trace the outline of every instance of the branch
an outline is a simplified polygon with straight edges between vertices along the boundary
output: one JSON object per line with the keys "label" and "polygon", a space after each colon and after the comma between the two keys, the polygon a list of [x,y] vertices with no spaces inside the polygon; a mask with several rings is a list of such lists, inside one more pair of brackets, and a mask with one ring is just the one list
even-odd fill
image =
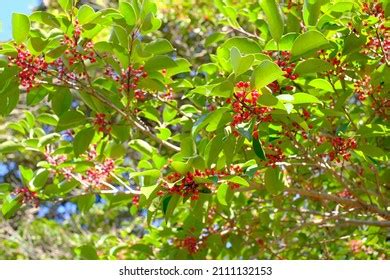
{"label": "branch", "polygon": [[[360,201],[352,199],[344,198],[335,195],[304,189],[292,187],[289,187],[284,190],[289,194],[299,195],[305,197],[315,200],[324,201],[329,201],[334,202],[341,205],[345,207],[359,209],[364,210],[368,212],[376,214],[389,221],[390,221],[390,212],[381,209],[374,205],[366,204]],[[252,183],[248,188],[242,189],[237,190],[242,192],[247,191],[264,188],[264,186],[258,183]]]}

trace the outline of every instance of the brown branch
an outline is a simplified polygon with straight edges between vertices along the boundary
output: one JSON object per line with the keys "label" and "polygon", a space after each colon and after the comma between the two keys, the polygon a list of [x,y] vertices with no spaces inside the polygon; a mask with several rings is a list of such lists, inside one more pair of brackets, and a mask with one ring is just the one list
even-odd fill
{"label": "brown branch", "polygon": [[[329,201],[334,202],[348,208],[360,209],[371,213],[376,214],[389,221],[390,221],[390,212],[379,208],[377,206],[368,204],[354,199],[343,198],[335,195],[304,189],[292,187],[287,187],[285,190],[286,193],[291,194],[298,195],[315,200],[320,201]],[[241,192],[264,188],[262,184],[257,183],[253,183],[247,188],[239,190]]]}

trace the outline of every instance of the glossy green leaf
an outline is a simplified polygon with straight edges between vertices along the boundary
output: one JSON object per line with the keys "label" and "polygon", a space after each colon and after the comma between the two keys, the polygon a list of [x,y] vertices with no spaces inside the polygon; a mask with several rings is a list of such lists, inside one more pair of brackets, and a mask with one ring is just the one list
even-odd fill
{"label": "glossy green leaf", "polygon": [[263,149],[262,146],[261,142],[257,139],[253,139],[252,142],[252,146],[254,151],[258,158],[260,158],[262,160],[266,160],[265,154]]}
{"label": "glossy green leaf", "polygon": [[28,37],[30,29],[30,21],[28,17],[26,15],[17,13],[13,13],[12,16],[12,34],[14,39],[16,43],[21,43],[25,41]]}
{"label": "glossy green leaf", "polygon": [[73,145],[74,153],[76,157],[85,152],[88,148],[95,134],[95,129],[92,127],[88,128],[86,128],[78,132],[74,138]]}
{"label": "glossy green leaf", "polygon": [[282,14],[275,1],[276,0],[260,0],[260,5],[266,16],[266,20],[269,27],[269,30],[273,39],[277,42],[279,42],[283,34],[284,30],[284,24]]}
{"label": "glossy green leaf", "polygon": [[280,69],[280,67],[273,62],[266,60],[259,65],[254,70],[251,78],[252,84],[254,84],[255,88],[259,90],[264,87],[270,83],[283,76],[284,72]]}
{"label": "glossy green leaf", "polygon": [[247,55],[241,56],[240,52],[237,48],[233,47],[230,52],[231,52],[231,61],[233,68],[234,73],[238,76],[247,71],[251,67],[254,60],[254,56],[252,55]]}
{"label": "glossy green leaf", "polygon": [[312,31],[307,31],[307,32],[298,36],[295,41],[292,48],[291,52],[292,56],[297,57],[298,57],[314,53],[316,51],[329,45],[328,41],[323,34],[318,31],[314,30],[310,30]]}
{"label": "glossy green leaf", "polygon": [[74,128],[86,122],[86,119],[83,113],[79,111],[73,110],[72,111],[68,111],[63,114],[59,119],[57,126],[57,131],[65,130],[70,128]]}

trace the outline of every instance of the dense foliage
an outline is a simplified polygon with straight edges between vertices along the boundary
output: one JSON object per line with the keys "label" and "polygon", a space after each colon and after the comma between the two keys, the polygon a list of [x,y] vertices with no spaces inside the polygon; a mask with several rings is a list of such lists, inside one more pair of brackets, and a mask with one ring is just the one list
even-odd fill
{"label": "dense foliage", "polygon": [[13,41],[0,44],[0,112],[5,132],[0,144],[0,158],[8,171],[0,186],[1,223],[0,238],[0,258],[159,259],[387,259],[390,255],[390,173],[389,169],[390,63],[390,1],[307,0],[303,1],[248,0],[182,1],[162,1],[138,0],[122,1],[114,8],[93,7],[66,0],[58,0],[60,10],[35,11],[30,16],[13,13]]}

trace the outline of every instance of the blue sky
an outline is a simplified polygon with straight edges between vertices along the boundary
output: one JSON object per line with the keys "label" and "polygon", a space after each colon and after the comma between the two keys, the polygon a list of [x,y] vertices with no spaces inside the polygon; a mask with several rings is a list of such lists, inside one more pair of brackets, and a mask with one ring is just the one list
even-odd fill
{"label": "blue sky", "polygon": [[11,23],[11,16],[13,12],[23,13],[30,14],[33,8],[37,6],[41,1],[39,0],[0,0],[0,41],[6,41],[12,38]]}

